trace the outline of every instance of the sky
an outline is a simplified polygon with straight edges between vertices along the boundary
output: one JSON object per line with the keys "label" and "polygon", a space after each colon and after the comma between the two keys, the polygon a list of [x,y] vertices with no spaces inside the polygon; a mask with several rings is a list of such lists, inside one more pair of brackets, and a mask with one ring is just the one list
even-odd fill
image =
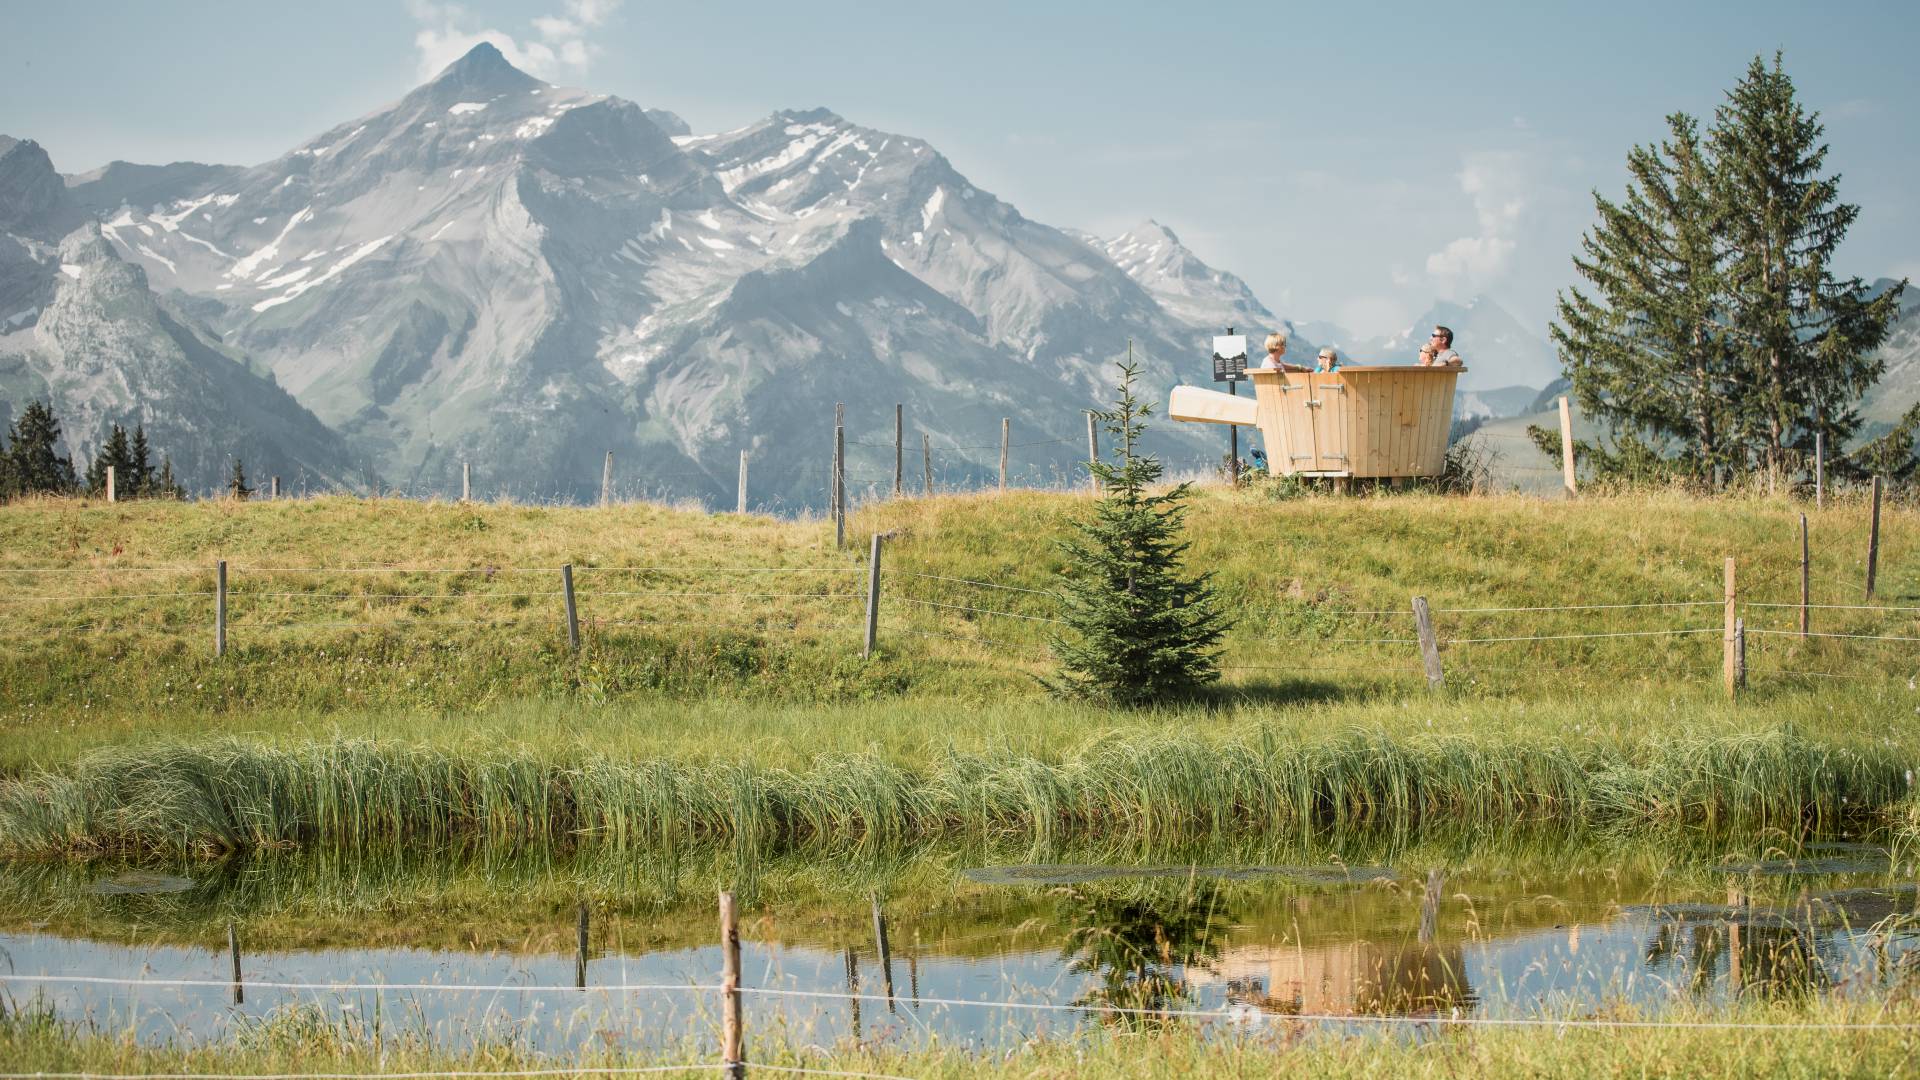
{"label": "sky", "polygon": [[1575,282],[1570,257],[1593,218],[1592,192],[1618,196],[1630,147],[1659,139],[1674,110],[1708,118],[1754,56],[1781,50],[1806,106],[1821,112],[1843,198],[1863,208],[1835,268],[1844,275],[1920,277],[1920,206],[1910,179],[1920,173],[1920,9],[1897,3],[1676,2],[1441,4],[1043,2],[898,3],[764,2],[330,0],[325,4],[95,2],[63,5],[0,0],[0,133],[40,141],[63,172],[82,172],[113,160],[263,163],[336,124],[389,103],[482,39],[537,76],[678,112],[699,132],[733,129],[779,109],[824,106],[859,124],[926,139],[972,180],[1037,221],[1112,235],[1150,218],[1171,227],[1206,262],[1241,275],[1270,307],[1296,322],[1333,321],[1364,337],[1399,331],[1437,300],[1491,296],[1544,337],[1556,292]]}

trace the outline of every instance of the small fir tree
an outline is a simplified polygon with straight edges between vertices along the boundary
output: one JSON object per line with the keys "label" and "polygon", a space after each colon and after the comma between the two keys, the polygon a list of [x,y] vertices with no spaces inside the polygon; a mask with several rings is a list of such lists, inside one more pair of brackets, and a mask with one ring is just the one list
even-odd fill
{"label": "small fir tree", "polygon": [[232,497],[238,500],[247,500],[255,490],[249,486],[242,462],[239,458],[235,458],[232,472],[229,482],[229,487]]}
{"label": "small fir tree", "polygon": [[1219,607],[1207,573],[1183,577],[1180,566],[1190,544],[1180,538],[1190,484],[1183,483],[1158,495],[1147,490],[1162,477],[1163,467],[1156,458],[1135,453],[1151,406],[1137,401],[1133,389],[1139,368],[1129,358],[1120,366],[1119,397],[1115,411],[1094,413],[1114,438],[1118,462],[1092,461],[1088,466],[1105,491],[1089,519],[1074,522],[1072,535],[1059,545],[1068,562],[1062,616],[1071,631],[1050,641],[1062,673],[1046,684],[1058,693],[1126,706],[1139,706],[1190,695],[1219,678],[1216,646],[1232,623]]}

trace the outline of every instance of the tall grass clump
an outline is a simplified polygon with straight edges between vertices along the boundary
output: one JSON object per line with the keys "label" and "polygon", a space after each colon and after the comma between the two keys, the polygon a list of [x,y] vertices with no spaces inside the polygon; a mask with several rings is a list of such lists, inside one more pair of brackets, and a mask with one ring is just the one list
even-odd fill
{"label": "tall grass clump", "polygon": [[0,781],[0,851],[31,856],[99,852],[214,853],[278,847],[442,846],[467,842],[560,848],[586,844],[655,852],[715,841],[763,852],[824,842],[882,848],[933,838],[1060,840],[1099,836],[1171,841],[1249,835],[1414,829],[1439,824],[1554,823],[1595,826],[1693,825],[1801,831],[1892,808],[1907,796],[1906,759],[1892,748],[1823,742],[1793,732],[1688,734],[1630,744],[1448,734],[1397,736],[1361,728],[1317,738],[1283,738],[1259,727],[1218,741],[1185,734],[1104,735],[1058,758],[1011,750],[943,753],[913,767],[866,753],[823,757],[800,769],[767,768],[740,761],[543,759],[524,753],[341,739],[274,747],[241,741],[173,742],[98,750],[67,767]]}

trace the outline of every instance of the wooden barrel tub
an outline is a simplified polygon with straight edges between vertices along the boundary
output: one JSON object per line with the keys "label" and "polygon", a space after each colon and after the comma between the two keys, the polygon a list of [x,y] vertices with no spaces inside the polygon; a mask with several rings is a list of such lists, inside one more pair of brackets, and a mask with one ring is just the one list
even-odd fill
{"label": "wooden barrel tub", "polygon": [[1255,393],[1251,399],[1190,386],[1175,387],[1169,400],[1169,415],[1177,421],[1253,425],[1260,430],[1271,471],[1277,474],[1345,478],[1406,478],[1439,475],[1443,470],[1452,419],[1456,381],[1464,368],[1356,365],[1328,373],[1295,373],[1267,370],[1248,371]]}

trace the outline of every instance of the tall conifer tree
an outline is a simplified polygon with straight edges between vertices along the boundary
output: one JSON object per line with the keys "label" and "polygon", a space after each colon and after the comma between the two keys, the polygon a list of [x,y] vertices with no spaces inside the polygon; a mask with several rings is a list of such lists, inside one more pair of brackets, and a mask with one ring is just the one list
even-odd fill
{"label": "tall conifer tree", "polygon": [[58,455],[56,448],[61,438],[60,423],[46,403],[33,402],[24,409],[11,435],[8,449],[15,494],[71,494],[78,485],[71,459]]}
{"label": "tall conifer tree", "polygon": [[1559,296],[1557,319],[1550,327],[1582,410],[1616,424],[1622,451],[1652,448],[1637,456],[1657,461],[1662,448],[1673,452],[1681,471],[1710,484],[1727,463],[1728,395],[1733,375],[1717,309],[1722,283],[1715,243],[1719,214],[1696,120],[1678,112],[1668,117],[1669,136],[1661,146],[1635,146],[1627,156],[1631,180],[1621,203],[1594,194],[1599,221],[1582,240],[1582,254],[1573,259],[1578,272],[1591,283],[1591,294],[1574,286]]}
{"label": "tall conifer tree", "polygon": [[1838,175],[1823,175],[1827,150],[1818,116],[1802,109],[1778,52],[1770,67],[1758,56],[1718,110],[1710,136],[1727,276],[1726,315],[1741,371],[1741,435],[1756,466],[1786,468],[1788,450],[1813,451],[1815,429],[1824,431],[1828,447],[1839,447],[1859,428],[1858,399],[1882,374],[1885,363],[1874,354],[1896,315],[1905,282],[1874,299],[1860,278],[1836,279],[1830,269],[1834,253],[1858,215],[1860,207],[1838,201]]}
{"label": "tall conifer tree", "polygon": [[129,490],[137,497],[151,497],[154,493],[154,470],[151,460],[150,449],[142,424],[137,424],[130,447],[129,464],[132,480]]}

